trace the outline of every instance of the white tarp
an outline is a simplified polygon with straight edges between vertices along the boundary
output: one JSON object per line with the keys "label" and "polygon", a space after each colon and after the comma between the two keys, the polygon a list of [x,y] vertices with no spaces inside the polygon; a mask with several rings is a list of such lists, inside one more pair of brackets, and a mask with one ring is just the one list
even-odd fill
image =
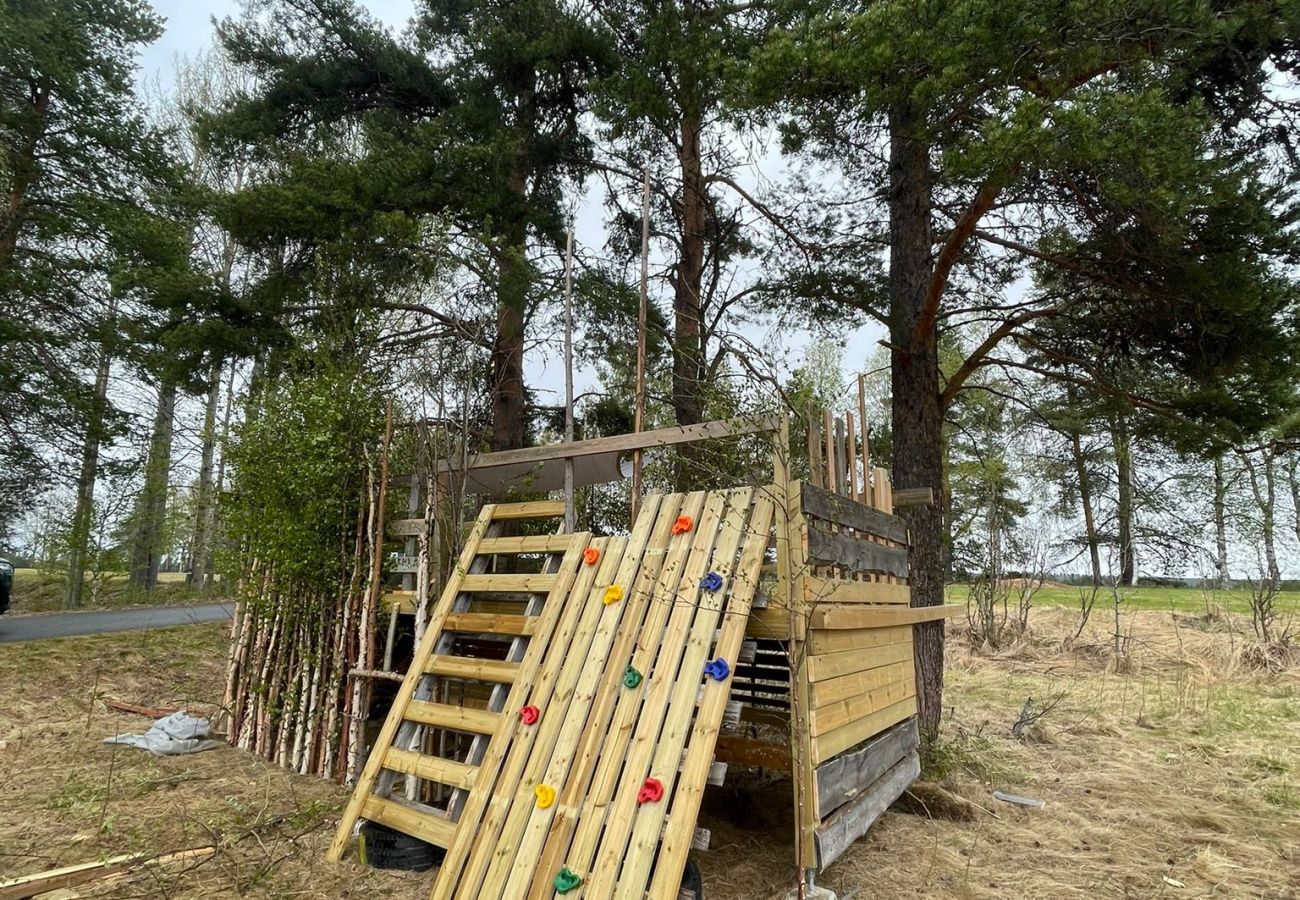
{"label": "white tarp", "polygon": [[180,755],[212,749],[221,746],[223,742],[209,738],[210,724],[208,719],[193,716],[185,711],[179,711],[155,721],[150,729],[142,734],[120,735],[104,739],[104,743],[123,744],[147,750],[156,755]]}

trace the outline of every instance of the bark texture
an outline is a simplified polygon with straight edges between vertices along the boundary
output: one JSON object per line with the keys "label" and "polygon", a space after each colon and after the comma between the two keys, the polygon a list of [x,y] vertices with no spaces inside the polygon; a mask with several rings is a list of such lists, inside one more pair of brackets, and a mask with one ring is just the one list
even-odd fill
{"label": "bark texture", "polygon": [[137,504],[135,534],[132,542],[129,581],[133,587],[149,590],[157,585],[163,546],[174,424],[176,385],[167,379],[160,386],[143,488]]}
{"label": "bark texture", "polygon": [[1127,420],[1122,416],[1116,416],[1113,426],[1113,438],[1117,477],[1117,525],[1120,561],[1120,585],[1136,585],[1136,552],[1134,534],[1135,500],[1132,449]]}
{"label": "bark texture", "polygon": [[65,596],[65,608],[75,608],[81,606],[85,584],[85,575],[89,556],[94,507],[94,493],[97,480],[99,451],[102,440],[107,406],[106,394],[112,359],[108,346],[101,343],[94,387],[94,396],[83,445],[70,541],[67,592]]}

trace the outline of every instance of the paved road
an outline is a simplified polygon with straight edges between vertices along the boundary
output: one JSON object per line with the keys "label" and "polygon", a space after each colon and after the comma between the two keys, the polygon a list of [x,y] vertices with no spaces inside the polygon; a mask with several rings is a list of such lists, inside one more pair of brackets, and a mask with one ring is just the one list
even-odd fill
{"label": "paved road", "polygon": [[162,628],[190,624],[198,624],[231,620],[233,604],[209,604],[194,606],[149,608],[41,614],[14,617],[0,615],[0,643],[39,640],[155,628]]}

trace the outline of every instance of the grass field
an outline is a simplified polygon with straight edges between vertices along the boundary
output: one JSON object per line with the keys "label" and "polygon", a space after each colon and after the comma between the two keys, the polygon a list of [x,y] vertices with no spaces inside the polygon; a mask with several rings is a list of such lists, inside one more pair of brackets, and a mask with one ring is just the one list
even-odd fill
{"label": "grass field", "polygon": [[[1249,616],[1249,589],[1241,588],[1226,591],[1164,587],[1129,587],[1120,589],[1121,610],[1147,610],[1192,613],[1223,612]],[[1078,606],[1082,588],[1073,586],[1045,586],[1034,595],[1034,605],[1038,607],[1056,606],[1074,608]],[[1300,615],[1300,591],[1281,591],[1276,598],[1279,613],[1283,615]],[[963,584],[948,585],[947,596],[950,603],[964,603],[969,587]],[[1101,589],[1095,609],[1108,611],[1113,608],[1113,595],[1109,587]]]}
{"label": "grass field", "polygon": [[[145,606],[179,605],[211,599],[213,594],[194,590],[186,585],[186,573],[164,573],[159,574],[159,587],[153,591],[144,592],[128,586],[126,573],[113,573],[104,578],[97,591],[92,593],[93,585],[88,581],[83,597],[82,609],[109,609]],[[63,609],[65,576],[30,568],[17,568],[15,572],[11,601],[11,614],[51,612]],[[219,583],[216,593],[220,593]]]}
{"label": "grass field", "polygon": [[[999,652],[971,649],[959,620],[950,624],[943,741],[923,780],[818,881],[846,896],[874,898],[1296,898],[1300,888],[1300,656],[1265,661],[1242,618],[1128,608],[1123,656],[1112,656],[1108,621],[1094,622],[1078,641],[1065,642],[1075,618],[1069,609],[1037,609],[1028,636]],[[188,757],[160,758],[99,742],[105,735],[146,729],[149,720],[106,710],[106,698],[211,712],[220,699],[228,627],[202,626],[0,647],[0,878],[132,851],[156,853],[215,844],[215,856],[174,870],[145,872],[78,895],[99,897],[426,898],[432,876],[368,871],[351,859],[331,865],[322,856],[347,792],[332,783],[290,774],[228,747]],[[763,900],[780,897],[791,882],[790,795],[784,782],[732,771],[725,787],[709,790],[701,823],[713,836],[710,852],[698,854],[709,900]],[[1045,800],[1043,809],[1026,810],[996,801],[994,789]],[[1038,716],[1017,740],[1010,730],[1027,705]]]}

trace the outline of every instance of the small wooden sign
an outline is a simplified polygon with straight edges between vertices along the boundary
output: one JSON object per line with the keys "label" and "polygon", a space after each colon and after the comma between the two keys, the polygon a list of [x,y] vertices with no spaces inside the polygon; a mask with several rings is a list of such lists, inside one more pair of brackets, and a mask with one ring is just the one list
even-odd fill
{"label": "small wooden sign", "polygon": [[418,557],[413,555],[391,554],[389,560],[388,571],[402,574],[418,572]]}

